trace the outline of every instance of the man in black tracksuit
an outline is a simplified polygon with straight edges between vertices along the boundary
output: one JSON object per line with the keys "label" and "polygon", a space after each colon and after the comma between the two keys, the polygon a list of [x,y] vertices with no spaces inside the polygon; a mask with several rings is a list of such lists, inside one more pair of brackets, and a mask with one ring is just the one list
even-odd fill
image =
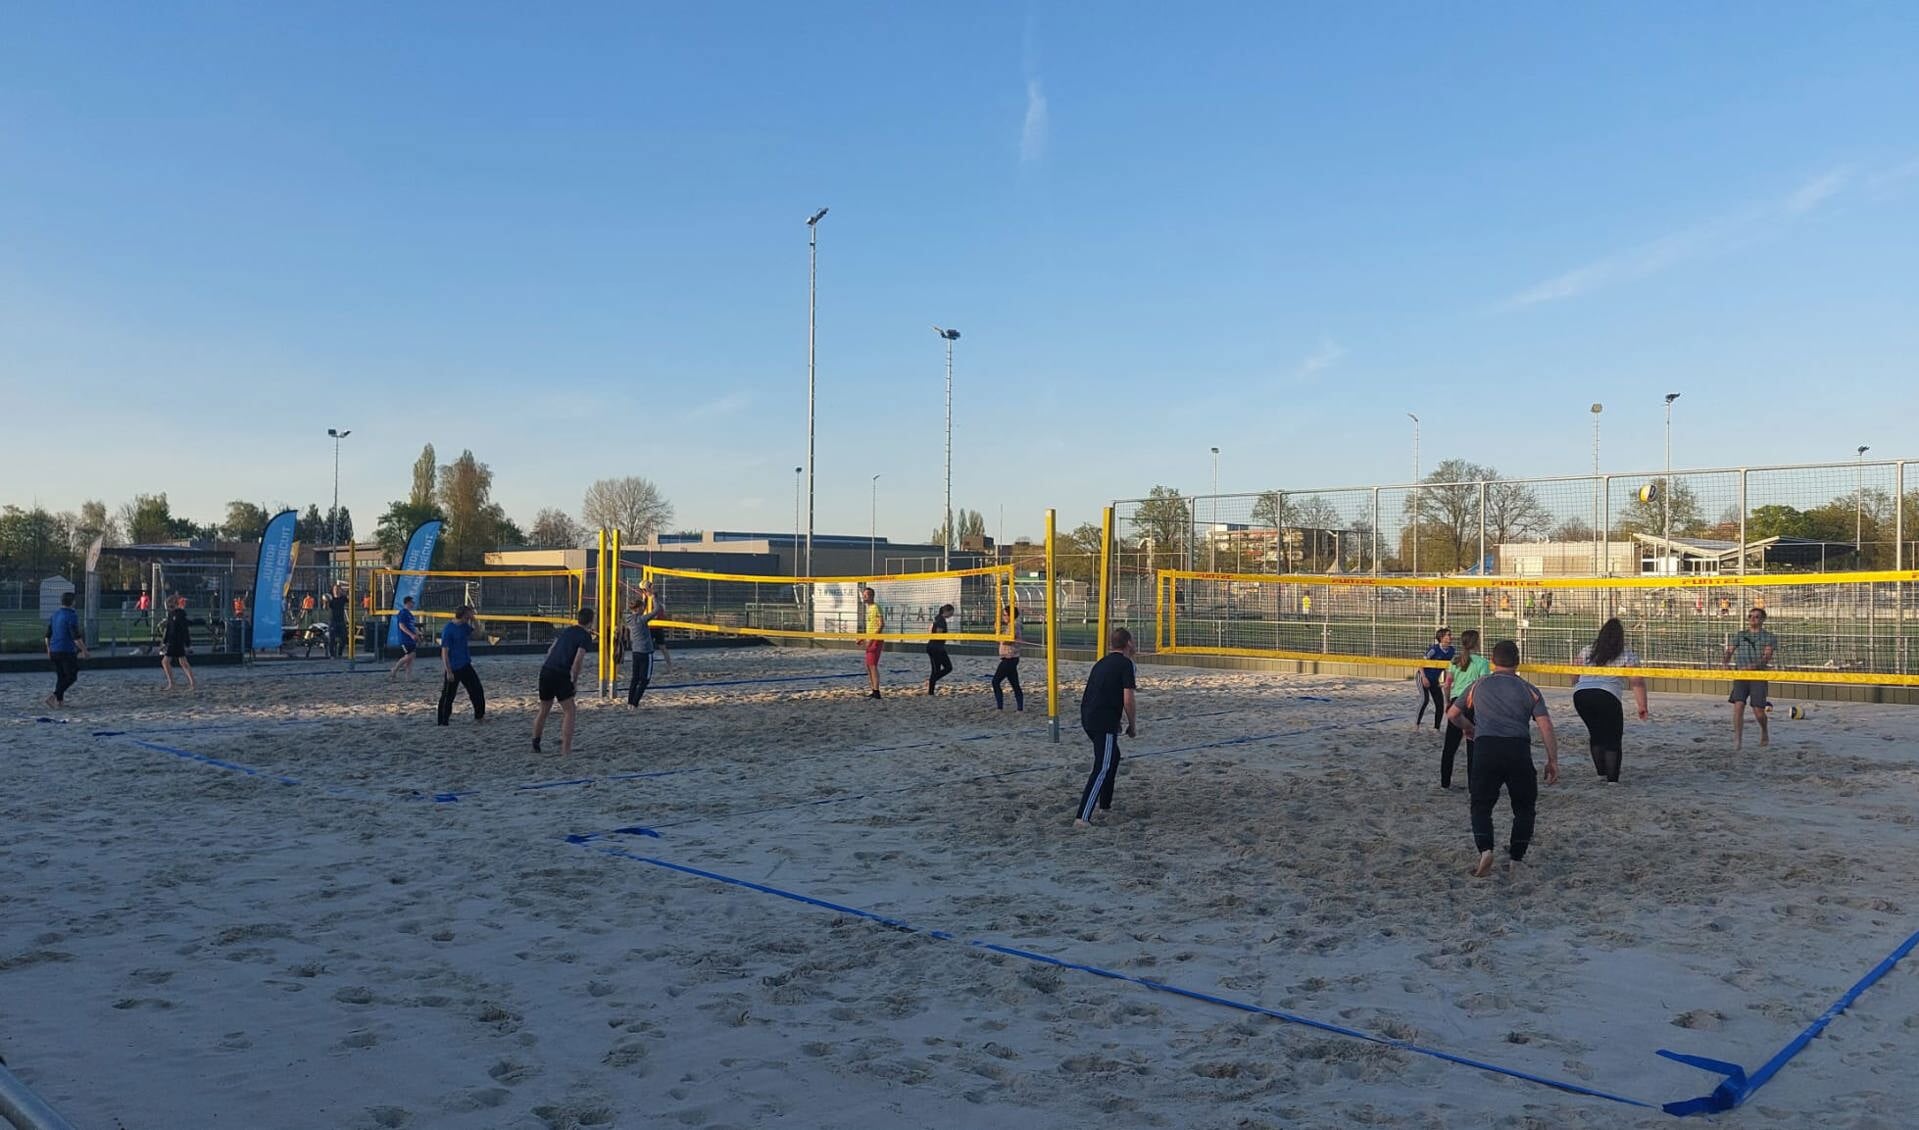
{"label": "man in black tracksuit", "polygon": [[1126,628],[1115,628],[1111,634],[1111,651],[1094,665],[1081,700],[1081,721],[1094,749],[1094,762],[1075,815],[1074,828],[1088,828],[1096,809],[1111,810],[1115,779],[1120,758],[1118,739],[1123,720],[1124,733],[1130,740],[1136,733],[1136,693],[1132,635]]}

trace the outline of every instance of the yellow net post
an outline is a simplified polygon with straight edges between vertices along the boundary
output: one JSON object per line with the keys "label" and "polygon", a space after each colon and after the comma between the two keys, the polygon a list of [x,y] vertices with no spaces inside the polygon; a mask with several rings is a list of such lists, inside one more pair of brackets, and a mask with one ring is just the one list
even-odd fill
{"label": "yellow net post", "polygon": [[[595,579],[594,599],[601,613],[600,627],[605,628],[603,619],[608,533],[605,527],[599,527],[596,534]],[[606,698],[607,636],[603,629],[596,637],[596,675],[599,697]]]}
{"label": "yellow net post", "polygon": [[1099,570],[1097,583],[1099,605],[1096,619],[1097,629],[1093,650],[1096,658],[1103,655],[1110,628],[1112,565],[1111,561],[1115,514],[1114,507],[1108,506],[1103,509]]}
{"label": "yellow net post", "polygon": [[611,658],[607,694],[609,700],[617,698],[618,668],[620,656],[618,641],[620,569],[623,549],[623,534],[617,527],[613,532],[612,564],[610,568],[607,597],[601,606],[605,627],[603,634],[608,641],[608,647]]}
{"label": "yellow net post", "polygon": [[356,614],[359,601],[357,563],[357,540],[350,538],[349,552],[348,603],[347,613],[348,623],[347,654],[350,666],[357,665],[357,654],[358,618]]}
{"label": "yellow net post", "polygon": [[[1056,512],[1050,508],[1045,511],[1045,575],[1046,579],[1044,636],[1046,649],[1046,665],[1049,731],[1051,739],[1056,745],[1059,741],[1058,634],[1055,530]],[[1111,513],[1109,509],[1108,514],[1109,528]]]}

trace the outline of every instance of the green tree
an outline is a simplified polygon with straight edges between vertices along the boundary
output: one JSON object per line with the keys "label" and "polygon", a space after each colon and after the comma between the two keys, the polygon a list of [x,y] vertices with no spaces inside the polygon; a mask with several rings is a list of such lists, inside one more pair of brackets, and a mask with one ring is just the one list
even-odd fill
{"label": "green tree", "polygon": [[264,506],[241,500],[233,500],[227,503],[225,520],[221,528],[222,535],[230,540],[258,540],[262,535],[266,524],[271,516]]}
{"label": "green tree", "polygon": [[323,543],[328,538],[326,517],[316,504],[311,504],[296,520],[296,539],[309,545]]}
{"label": "green tree", "polygon": [[476,459],[469,449],[453,462],[439,468],[438,503],[447,521],[442,539],[449,568],[470,568],[484,563],[485,553],[492,549],[523,543],[525,534],[507,518],[501,507],[491,499],[493,476],[489,467]]}
{"label": "green tree", "polygon": [[1674,480],[1669,491],[1664,476],[1650,481],[1655,490],[1650,500],[1642,500],[1636,492],[1615,523],[1615,534],[1625,537],[1640,534],[1659,536],[1663,534],[1669,506],[1672,532],[1674,536],[1696,536],[1704,527],[1701,505],[1697,495],[1684,480]]}
{"label": "green tree", "polygon": [[424,504],[416,504],[409,500],[397,500],[391,503],[376,525],[375,537],[390,560],[397,560],[403,552],[408,539],[416,528],[427,521],[444,520],[445,516],[437,504],[429,500]]}
{"label": "green tree", "polygon": [[0,512],[0,563],[38,575],[72,572],[72,532],[66,521],[38,506],[26,510],[7,504]]}
{"label": "green tree", "polygon": [[154,495],[141,494],[122,506],[119,515],[119,524],[134,545],[163,543],[175,539],[177,527],[165,491]]}
{"label": "green tree", "polygon": [[423,508],[434,504],[437,496],[438,481],[436,455],[432,443],[426,443],[413,467],[411,492],[407,501],[416,508]]}
{"label": "green tree", "polygon": [[[956,548],[972,538],[984,539],[986,527],[984,518],[980,511],[961,508],[954,511],[954,520],[958,535],[953,544]],[[928,539],[930,544],[945,545],[945,523],[943,518]]]}
{"label": "green tree", "polygon": [[1151,551],[1157,559],[1156,567],[1163,567],[1183,559],[1191,534],[1191,505],[1176,488],[1154,485],[1147,499],[1139,504],[1133,516],[1134,531],[1141,541],[1151,543]]}
{"label": "green tree", "polygon": [[1756,508],[1748,516],[1746,526],[1748,541],[1756,541],[1774,537],[1790,537],[1801,538],[1809,536],[1810,524],[1805,513],[1789,505],[1773,504]]}

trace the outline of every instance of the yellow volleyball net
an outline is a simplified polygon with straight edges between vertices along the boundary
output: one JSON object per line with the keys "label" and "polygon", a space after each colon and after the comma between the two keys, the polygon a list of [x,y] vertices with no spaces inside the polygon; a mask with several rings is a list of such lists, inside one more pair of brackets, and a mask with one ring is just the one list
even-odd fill
{"label": "yellow volleyball net", "polygon": [[414,597],[414,612],[428,631],[436,632],[461,604],[472,605],[490,635],[505,643],[540,643],[548,641],[557,629],[574,622],[586,591],[586,572],[578,569],[530,569],[498,568],[473,571],[376,569],[370,577],[371,616],[395,617],[400,595],[411,593]]}
{"label": "yellow volleyball net", "polygon": [[1806,683],[1919,687],[1919,657],[1911,643],[1919,617],[1919,571],[1579,578],[1358,576],[1219,573],[1162,569],[1155,572],[1155,649],[1163,654],[1227,656],[1358,663],[1409,668],[1431,666],[1423,657],[1438,628],[1478,629],[1486,648],[1501,638],[1518,642],[1526,671],[1577,674],[1576,657],[1608,617],[1618,616],[1640,664],[1608,673],[1690,679],[1724,675],[1753,609],[1765,611],[1763,629],[1775,639],[1771,678]]}
{"label": "yellow volleyball net", "polygon": [[[628,598],[640,583],[648,586],[663,612],[653,626],[700,634],[746,636],[777,640],[868,638],[867,614],[860,589],[870,587],[884,624],[879,636],[889,642],[923,642],[933,638],[931,624],[943,606],[952,606],[941,640],[994,642],[1012,639],[1013,623],[1010,614],[1017,605],[1013,566],[1002,564],[960,570],[840,577],[798,577],[732,574],[644,565],[622,579]],[[1040,610],[1027,611],[1037,625]]]}

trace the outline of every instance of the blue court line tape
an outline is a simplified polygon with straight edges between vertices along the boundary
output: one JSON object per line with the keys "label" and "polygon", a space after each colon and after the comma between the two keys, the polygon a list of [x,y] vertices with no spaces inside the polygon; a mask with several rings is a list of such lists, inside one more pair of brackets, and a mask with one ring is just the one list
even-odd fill
{"label": "blue court line tape", "polygon": [[[603,855],[635,862],[863,919],[901,932],[928,937],[1052,967],[1067,969],[1269,1018],[1339,1036],[1498,1074],[1576,1095],[1600,1099],[1642,1109],[1658,1109],[1653,1103],[1395,1038],[1229,998],[977,938],[966,939],[947,931],[923,928],[899,918],[704,869],[639,854],[617,847],[592,848]],[[585,843],[569,837],[569,843]]]}
{"label": "blue court line tape", "polygon": [[[653,824],[650,829],[673,828],[713,821],[854,801],[907,792],[924,791],[924,783],[857,794],[845,794],[805,801],[787,803]],[[1396,716],[1349,723],[1337,723],[1297,730],[1245,736],[1171,749],[1127,755],[1126,760],[1130,761],[1246,744],[1282,737],[1296,737],[1321,732],[1381,724],[1398,720]],[[956,783],[970,784],[1041,772],[1057,771],[1061,766],[1051,763],[964,778]],[[569,842],[587,842],[607,833],[580,833],[568,837]]]}
{"label": "blue court line tape", "polygon": [[14,716],[13,721],[22,723],[37,724],[70,724],[71,719],[55,718],[47,716]]}
{"label": "blue court line tape", "polygon": [[298,785],[303,783],[296,779],[212,756],[135,738],[129,740],[131,744],[152,751],[165,753],[184,759],[288,785]]}
{"label": "blue court line tape", "polygon": [[1814,1040],[1842,1013],[1901,960],[1919,947],[1919,933],[1914,933],[1857,982],[1807,1027],[1750,1075],[1737,1064],[1660,1049],[1658,1056],[1727,1076],[1710,1094],[1691,1099],[1665,1104],[1663,1110],[1678,1117],[1731,1110],[1740,1105],[1768,1082],[1781,1068]]}

